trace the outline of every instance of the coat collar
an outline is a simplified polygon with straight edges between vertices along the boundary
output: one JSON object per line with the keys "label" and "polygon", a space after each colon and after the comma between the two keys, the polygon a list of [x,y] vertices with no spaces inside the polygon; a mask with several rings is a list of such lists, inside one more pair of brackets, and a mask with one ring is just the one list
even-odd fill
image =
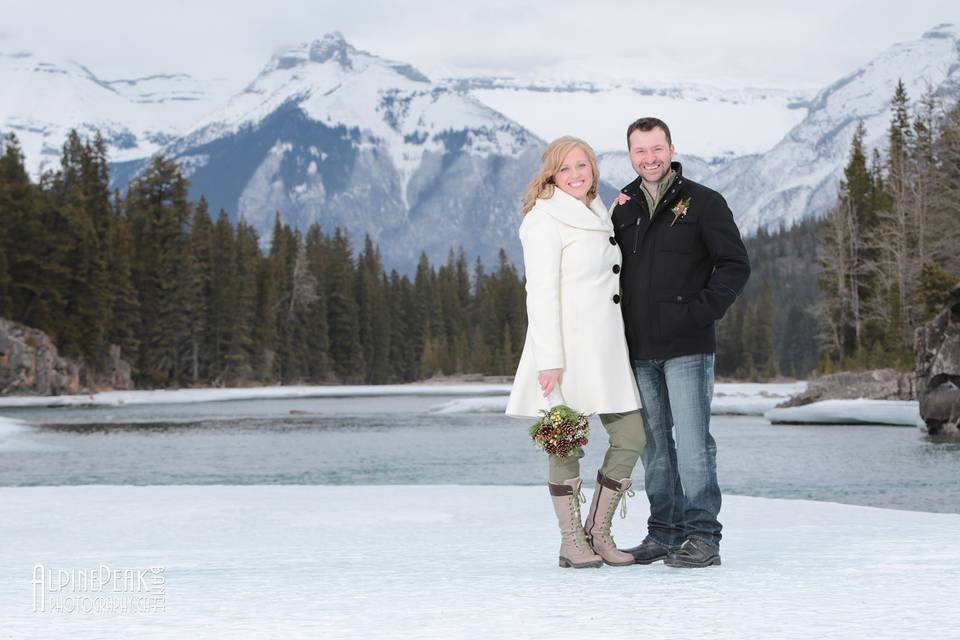
{"label": "coat collar", "polygon": [[593,230],[612,231],[612,224],[609,213],[604,206],[599,196],[595,197],[588,208],[583,202],[555,187],[553,195],[549,198],[537,198],[534,208],[541,210],[555,219],[569,226],[586,230]]}
{"label": "coat collar", "polygon": [[[642,179],[638,176],[635,180],[624,187],[620,191],[632,198],[637,197],[643,197],[642,186]],[[674,161],[671,164],[671,168],[676,174],[674,181],[673,186],[680,187],[684,181],[682,173],[682,167],[680,162]]]}

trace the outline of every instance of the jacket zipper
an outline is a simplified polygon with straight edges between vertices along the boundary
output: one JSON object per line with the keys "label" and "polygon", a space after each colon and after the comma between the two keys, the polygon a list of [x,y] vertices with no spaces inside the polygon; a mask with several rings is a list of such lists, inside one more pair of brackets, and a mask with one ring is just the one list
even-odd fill
{"label": "jacket zipper", "polygon": [[[653,215],[650,216],[649,222],[651,227],[657,215],[665,205],[672,201],[673,196],[677,193],[682,183],[681,179],[678,177],[668,192],[656,207]],[[637,227],[635,233],[635,240],[632,253],[636,255],[639,251],[639,235],[640,219],[638,215],[636,223]],[[644,206],[646,205],[645,201]]]}

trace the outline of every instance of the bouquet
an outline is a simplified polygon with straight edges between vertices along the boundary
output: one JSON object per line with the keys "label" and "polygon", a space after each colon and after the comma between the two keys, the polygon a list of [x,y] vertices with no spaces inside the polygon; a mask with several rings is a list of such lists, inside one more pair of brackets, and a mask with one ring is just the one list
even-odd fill
{"label": "bouquet", "polygon": [[561,404],[553,407],[548,410],[541,410],[542,417],[530,427],[529,432],[535,446],[551,455],[556,455],[561,458],[581,454],[581,447],[588,443],[589,427],[587,416]]}

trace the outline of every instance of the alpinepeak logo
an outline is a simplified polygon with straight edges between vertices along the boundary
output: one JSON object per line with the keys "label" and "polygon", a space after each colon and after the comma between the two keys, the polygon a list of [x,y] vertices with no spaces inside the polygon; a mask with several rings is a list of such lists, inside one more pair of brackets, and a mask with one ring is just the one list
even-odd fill
{"label": "alpinepeak logo", "polygon": [[115,568],[102,564],[92,568],[50,568],[38,563],[33,569],[31,584],[32,592],[33,612],[41,614],[72,614],[102,616],[137,615],[161,613],[165,610],[165,592],[166,582],[163,567],[153,567],[145,569]]}

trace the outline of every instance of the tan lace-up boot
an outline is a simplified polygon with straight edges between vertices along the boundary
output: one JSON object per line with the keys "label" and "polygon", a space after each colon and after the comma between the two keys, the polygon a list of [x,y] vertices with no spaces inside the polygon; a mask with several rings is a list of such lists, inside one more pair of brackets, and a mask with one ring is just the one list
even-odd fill
{"label": "tan lace-up boot", "polygon": [[621,517],[626,517],[626,497],[635,494],[630,488],[633,482],[628,478],[618,482],[599,473],[591,505],[584,529],[592,548],[603,560],[606,564],[614,566],[634,565],[635,560],[632,554],[618,550],[611,533],[612,521],[618,504],[622,502]]}
{"label": "tan lace-up boot", "polygon": [[581,492],[581,478],[575,478],[560,484],[548,483],[553,504],[558,520],[562,538],[559,554],[559,566],[563,568],[571,567],[576,568],[601,567],[603,562],[601,557],[593,552],[587,540],[581,523],[580,504],[585,501]]}

